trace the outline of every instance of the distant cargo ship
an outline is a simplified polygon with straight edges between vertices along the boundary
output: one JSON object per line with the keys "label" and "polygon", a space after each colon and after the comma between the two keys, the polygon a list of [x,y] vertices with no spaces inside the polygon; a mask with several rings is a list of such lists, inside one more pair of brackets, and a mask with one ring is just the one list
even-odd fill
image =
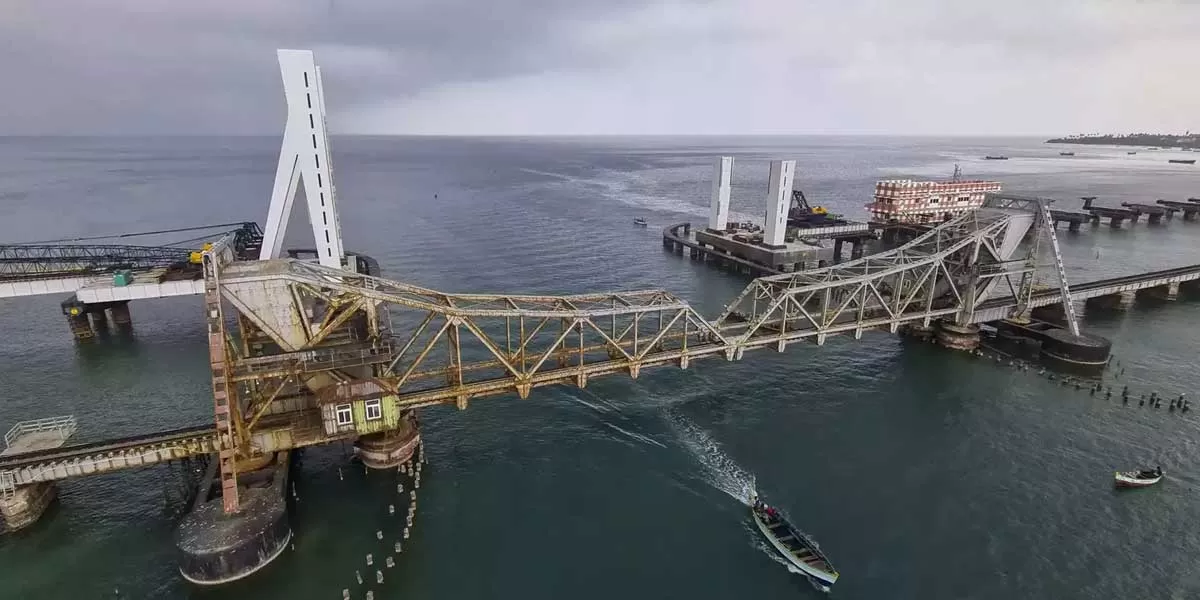
{"label": "distant cargo ship", "polygon": [[1177,164],[1194,164],[1196,161],[1196,159],[1169,159],[1167,162]]}
{"label": "distant cargo ship", "polygon": [[938,222],[981,207],[987,193],[1001,191],[1002,184],[994,181],[972,180],[962,180],[958,178],[959,173],[956,167],[954,180],[947,181],[882,180],[876,183],[873,203],[866,205],[874,220],[882,222],[896,222],[918,224]]}

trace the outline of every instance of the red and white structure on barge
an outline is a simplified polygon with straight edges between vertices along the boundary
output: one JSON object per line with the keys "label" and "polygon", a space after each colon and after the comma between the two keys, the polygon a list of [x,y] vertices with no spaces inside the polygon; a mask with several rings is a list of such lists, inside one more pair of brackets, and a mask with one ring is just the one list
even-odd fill
{"label": "red and white structure on barge", "polygon": [[955,217],[978,208],[983,204],[986,194],[1001,191],[1002,186],[1000,182],[979,180],[960,180],[956,169],[955,179],[948,181],[881,180],[876,183],[873,203],[865,206],[875,221],[920,224],[935,224]]}

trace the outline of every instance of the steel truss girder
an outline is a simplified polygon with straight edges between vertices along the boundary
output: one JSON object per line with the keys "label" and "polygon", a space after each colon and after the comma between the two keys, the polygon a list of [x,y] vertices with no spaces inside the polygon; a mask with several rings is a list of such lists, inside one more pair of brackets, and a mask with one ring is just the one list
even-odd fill
{"label": "steel truss girder", "polygon": [[[737,360],[744,349],[775,345],[781,351],[789,341],[811,337],[822,343],[827,335],[885,327],[894,329],[903,322],[941,318],[964,319],[995,283],[1023,272],[1000,252],[1012,216],[1002,211],[979,211],[942,224],[899,248],[825,269],[760,278],[751,283],[714,323],[705,319],[683,301],[662,290],[569,295],[453,294],[292,259],[231,264],[221,276],[222,295],[240,309],[245,321],[263,324],[261,334],[275,337],[285,352],[235,359],[228,369],[231,382],[293,377],[298,381],[322,372],[338,374],[333,380],[372,379],[404,409],[449,402],[465,407],[471,398],[513,392],[525,398],[533,387],[555,384],[585,385],[591,377],[619,372],[636,377],[643,367],[674,363],[686,368],[691,359],[714,355]],[[395,328],[379,328],[364,339],[331,342],[330,335],[361,314],[375,312],[388,315]],[[268,310],[256,306],[249,291],[255,286],[285,292],[292,306]],[[244,420],[253,425],[281,384],[261,386],[266,397],[254,399]],[[307,341],[284,340],[275,335],[287,325],[294,326]]]}
{"label": "steel truss girder", "polygon": [[[463,408],[471,397],[512,391],[525,398],[533,387],[561,383],[585,384],[590,377],[622,371],[636,377],[644,366],[673,363],[686,367],[691,358],[725,352],[727,345],[721,332],[683,301],[662,290],[556,296],[496,294],[451,294],[296,260],[276,260],[254,268],[235,267],[221,277],[224,296],[242,311],[246,320],[262,324],[261,331],[269,335],[282,329],[292,314],[303,321],[298,328],[313,333],[293,351],[239,360],[230,368],[233,381],[245,381],[339,369],[338,365],[375,366],[375,381],[397,397],[402,409],[451,401]],[[358,313],[383,309],[402,327],[351,345],[328,345],[327,335]],[[269,285],[270,289],[290,289],[292,308],[260,310],[248,302],[250,288]],[[297,347],[293,340],[278,339],[281,347]],[[305,307],[320,305],[319,315]]]}
{"label": "steel truss girder", "polygon": [[981,210],[950,220],[898,248],[831,267],[800,273],[757,278],[729,305],[715,323],[741,354],[741,349],[776,344],[781,351],[787,342],[812,337],[822,344],[827,335],[852,331],[859,337],[864,330],[885,326],[893,330],[904,322],[949,317],[968,323],[975,305],[994,288],[999,279],[1009,279],[1024,269],[1014,268],[1000,250],[1012,220],[1006,212]]}

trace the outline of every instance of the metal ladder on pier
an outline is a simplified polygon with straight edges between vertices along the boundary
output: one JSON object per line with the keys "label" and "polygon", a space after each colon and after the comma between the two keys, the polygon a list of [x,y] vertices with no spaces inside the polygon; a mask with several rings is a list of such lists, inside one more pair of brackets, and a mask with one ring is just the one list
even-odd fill
{"label": "metal ladder on pier", "polygon": [[1047,233],[1051,242],[1056,271],[1058,276],[1062,301],[1066,321],[1071,334],[1077,337],[1081,335],[1066,276],[1065,267],[1050,212],[1045,204],[1040,204],[1038,209],[1042,223],[1043,228]]}

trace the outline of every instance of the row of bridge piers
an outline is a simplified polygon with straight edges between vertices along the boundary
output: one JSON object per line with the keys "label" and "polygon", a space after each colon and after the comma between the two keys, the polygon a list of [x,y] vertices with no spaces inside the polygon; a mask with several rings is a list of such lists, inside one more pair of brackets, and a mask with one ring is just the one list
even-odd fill
{"label": "row of bridge piers", "polygon": [[132,320],[129,308],[129,300],[98,303],[83,303],[74,295],[61,302],[62,312],[66,317],[69,329],[73,337],[79,341],[91,340],[98,335],[108,331],[110,322],[119,331],[127,331],[132,328]]}
{"label": "row of bridge piers", "polygon": [[1082,212],[1051,210],[1054,226],[1067,222],[1069,232],[1078,232],[1084,223],[1090,223],[1094,226],[1100,224],[1103,219],[1107,219],[1111,228],[1120,228],[1125,222],[1136,223],[1144,216],[1149,224],[1160,224],[1164,219],[1169,220],[1180,214],[1183,221],[1193,221],[1200,220],[1200,198],[1189,198],[1187,202],[1170,201],[1159,199],[1154,204],[1131,202],[1123,202],[1120,207],[1107,207],[1093,205],[1097,197],[1089,196],[1083,198]]}
{"label": "row of bridge piers", "polygon": [[[1009,340],[1024,338],[1024,342],[1037,341],[1041,355],[1072,366],[1089,366],[1101,368],[1108,362],[1110,343],[1099,336],[1084,334],[1076,338],[1060,327],[1066,324],[1066,311],[1061,303],[1032,308],[1025,318],[1012,319],[990,324],[999,337]],[[1075,302],[1074,310],[1077,316],[1082,317],[1086,310],[1105,311],[1129,310],[1140,299],[1157,302],[1178,300],[1183,294],[1200,296],[1200,280],[1170,282],[1156,286],[1134,290],[1124,290]],[[961,324],[944,319],[929,323],[909,323],[900,330],[910,336],[937,343],[946,348],[965,351],[975,351],[985,338],[981,324]]]}

